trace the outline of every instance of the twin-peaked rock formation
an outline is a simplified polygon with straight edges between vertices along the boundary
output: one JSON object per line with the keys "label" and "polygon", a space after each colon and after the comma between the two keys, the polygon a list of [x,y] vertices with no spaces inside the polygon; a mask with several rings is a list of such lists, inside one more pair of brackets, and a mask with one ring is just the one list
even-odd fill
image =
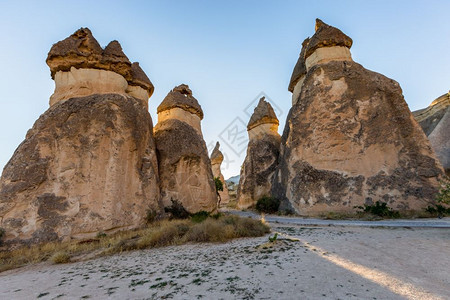
{"label": "twin-peaked rock formation", "polygon": [[[143,225],[149,212],[161,217],[164,213],[159,187],[171,187],[172,179],[179,179],[175,188],[184,197],[192,193],[186,203],[190,212],[196,212],[198,207],[210,211],[215,210],[216,198],[211,168],[200,129],[201,109],[186,85],[175,88],[161,105],[158,111],[160,119],[158,138],[161,143],[158,148],[161,160],[159,172],[152,120],[148,111],[148,100],[153,92],[153,85],[137,63],[131,63],[123,52],[119,43],[114,40],[103,50],[87,28],[82,28],[66,39],[53,45],[47,59],[55,85],[55,91],[50,100],[50,107],[36,122],[5,167],[0,182],[0,227],[6,229],[6,244],[28,244],[61,239],[93,237],[100,231],[110,233],[118,230],[136,228]],[[188,190],[183,190],[183,179],[187,184]],[[201,201],[198,206],[194,204],[198,196]],[[170,194],[170,190],[163,190],[164,195]],[[162,179],[160,186],[159,173]]]}
{"label": "twin-peaked rock formation", "polygon": [[214,149],[213,150],[210,157],[212,170],[214,178],[219,178],[223,185],[223,191],[218,191],[220,198],[220,203],[221,205],[228,204],[229,202],[229,194],[227,184],[223,175],[221,172],[221,165],[224,159],[223,153],[219,150],[220,146],[219,142],[217,142]]}
{"label": "twin-peaked rock formation", "polygon": [[158,122],[154,130],[158,156],[161,193],[163,203],[166,207],[172,205],[172,199],[180,202],[188,212],[211,211],[217,207],[217,198],[210,160],[208,155],[207,148],[202,135],[200,122],[203,118],[203,112],[197,100],[193,97],[192,92],[187,85],[182,84],[170,91],[158,108]]}
{"label": "twin-peaked rock formation", "polygon": [[302,214],[313,215],[331,211],[352,211],[354,206],[373,203],[377,201],[387,202],[390,207],[400,210],[415,209],[422,209],[432,202],[438,186],[438,180],[443,171],[432,150],[423,132],[413,118],[403,97],[401,89],[398,83],[382,75],[365,69],[360,65],[352,61],[350,51],[352,40],[339,30],[317,20],[315,34],[304,42],[299,61],[295,68],[289,90],[293,91],[293,106],[289,112],[285,129],[282,138],[281,152],[277,174],[273,190],[274,195],[285,202],[289,202],[296,211]]}
{"label": "twin-peaked rock formation", "polygon": [[32,243],[74,237],[85,237],[94,236],[100,231],[110,232],[122,229],[134,228],[143,224],[148,210],[161,213],[157,159],[152,131],[152,121],[147,109],[147,101],[154,87],[137,63],[132,64],[122,51],[120,44],[114,40],[103,50],[89,30],[83,27],[68,38],[53,45],[47,59],[56,86],[50,102],[51,106],[37,121],[4,169],[0,185],[0,227],[6,228],[6,238],[11,243]]}
{"label": "twin-peaked rock formation", "polygon": [[436,155],[442,164],[448,176],[450,176],[450,92],[441,96],[432,102],[429,107],[413,112],[414,116],[421,126],[427,136]]}
{"label": "twin-peaked rock formation", "polygon": [[272,186],[272,182],[278,162],[280,147],[280,136],[278,133],[278,128],[279,122],[271,105],[263,97],[260,100],[247,126],[249,141],[247,151],[247,155],[241,169],[239,185],[237,193],[237,201],[239,208],[247,208],[256,204],[257,200],[264,196],[270,196]]}
{"label": "twin-peaked rock formation", "polygon": [[110,42],[103,50],[88,28],[82,28],[64,40],[59,42],[52,47],[48,55],[47,62],[50,68],[52,77],[55,81],[55,91],[50,100],[50,106],[60,101],[66,100],[75,97],[81,97],[94,94],[105,94],[112,93],[131,96],[141,101],[141,103],[148,109],[148,99],[152,95],[154,88],[152,84],[137,62],[131,63],[127,57],[123,52],[119,42],[115,41]]}

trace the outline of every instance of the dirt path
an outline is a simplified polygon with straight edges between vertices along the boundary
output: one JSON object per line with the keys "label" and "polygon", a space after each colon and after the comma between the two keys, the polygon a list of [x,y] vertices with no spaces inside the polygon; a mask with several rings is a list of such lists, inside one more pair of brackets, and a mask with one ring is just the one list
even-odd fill
{"label": "dirt path", "polygon": [[177,246],[133,252],[90,261],[63,265],[42,265],[0,273],[0,299],[190,299],[433,299],[450,299],[450,278],[448,268],[450,264],[450,229],[397,229],[341,227],[306,227],[273,224],[273,230],[301,239],[297,241],[278,240],[274,243],[268,243],[268,237],[236,240],[225,244],[208,244]]}

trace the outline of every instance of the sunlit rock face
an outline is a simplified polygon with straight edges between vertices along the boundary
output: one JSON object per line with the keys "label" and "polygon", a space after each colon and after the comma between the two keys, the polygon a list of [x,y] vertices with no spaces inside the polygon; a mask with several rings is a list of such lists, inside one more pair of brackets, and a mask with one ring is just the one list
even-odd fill
{"label": "sunlit rock face", "polygon": [[[0,182],[0,227],[6,229],[6,244],[27,244],[66,239],[95,237],[99,231],[110,233],[118,230],[137,228],[145,224],[148,210],[163,215],[163,207],[160,199],[156,147],[153,137],[151,117],[141,99],[130,96],[126,91],[128,81],[112,67],[108,70],[95,68],[90,57],[100,58],[108,53],[108,47],[103,51],[87,29],[81,29],[67,39],[54,45],[50,52],[48,61],[55,79],[56,87],[52,105],[35,123],[4,169]],[[124,63],[130,70],[131,77],[131,64]],[[55,56],[56,51],[63,56]]]}
{"label": "sunlit rock face", "polygon": [[220,146],[219,142],[217,142],[215,147],[212,152],[210,157],[212,169],[213,174],[214,178],[219,178],[223,185],[223,191],[219,191],[220,201],[220,205],[225,205],[229,203],[229,196],[228,191],[227,184],[223,175],[221,171],[221,165],[224,159],[224,157],[221,151],[220,150]]}
{"label": "sunlit rock face", "polygon": [[163,204],[166,208],[172,205],[172,200],[177,201],[190,213],[202,211],[214,211],[217,207],[217,198],[211,165],[207,150],[206,144],[203,138],[200,126],[200,122],[203,117],[203,112],[197,100],[193,97],[192,92],[187,85],[182,84],[171,90],[158,108],[158,122],[154,129],[159,164],[160,186]]}
{"label": "sunlit rock face", "polygon": [[288,88],[288,89],[292,94],[292,107],[296,104],[301,91],[301,88],[303,84],[305,76],[307,72],[305,61],[305,55],[306,47],[309,41],[309,37],[303,41],[301,51],[297,62],[294,68]]}
{"label": "sunlit rock face", "polygon": [[50,68],[52,77],[55,81],[55,92],[50,98],[50,105],[75,97],[86,96],[96,94],[106,94],[111,93],[129,95],[140,100],[143,105],[148,109],[148,99],[152,94],[154,89],[153,85],[140,67],[138,63],[131,63],[128,58],[123,52],[120,44],[116,41],[111,41],[103,50],[88,28],[81,28],[69,37],[53,45],[47,57],[47,63]]}
{"label": "sunlit rock face", "polygon": [[[398,83],[380,74],[366,70],[360,65],[352,61],[346,50],[332,59],[331,53],[326,59],[318,60],[306,66],[307,70],[299,98],[289,112],[281,143],[281,151],[279,165],[272,193],[282,200],[282,206],[291,208],[304,215],[318,215],[328,212],[346,212],[355,211],[354,206],[372,204],[376,201],[387,202],[389,206],[397,210],[422,209],[428,206],[433,201],[438,185],[438,181],[443,171],[425,135],[413,118],[403,97],[401,89]],[[318,20],[315,34],[311,38],[305,50],[306,63],[310,57],[326,57],[323,53],[316,54],[322,49],[333,51],[339,47],[349,49],[352,43],[350,38],[334,27],[329,26]]]}
{"label": "sunlit rock face", "polygon": [[263,97],[260,100],[247,126],[249,140],[246,157],[241,168],[239,184],[237,194],[237,202],[239,208],[247,208],[255,205],[257,201],[264,196],[270,196],[273,178],[277,166],[280,147],[280,136],[278,133],[278,128],[279,122],[271,105]]}
{"label": "sunlit rock face", "polygon": [[438,158],[442,164],[446,172],[447,176],[450,176],[450,93],[446,93],[432,102],[429,107],[413,112],[414,117],[418,121],[428,138]]}

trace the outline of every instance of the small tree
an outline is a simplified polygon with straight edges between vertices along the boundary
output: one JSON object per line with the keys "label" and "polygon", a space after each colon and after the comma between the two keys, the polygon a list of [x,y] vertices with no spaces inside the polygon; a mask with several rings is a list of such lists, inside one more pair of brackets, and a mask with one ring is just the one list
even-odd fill
{"label": "small tree", "polygon": [[214,177],[215,187],[216,187],[216,191],[218,198],[218,207],[220,206],[221,198],[220,193],[219,195],[219,191],[223,191],[223,183],[220,179],[219,177]]}

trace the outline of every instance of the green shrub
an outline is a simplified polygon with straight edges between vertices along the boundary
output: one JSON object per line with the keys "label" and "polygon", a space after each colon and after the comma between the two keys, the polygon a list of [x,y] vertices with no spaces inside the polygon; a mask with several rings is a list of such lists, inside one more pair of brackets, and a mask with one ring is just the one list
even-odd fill
{"label": "green shrub", "polygon": [[441,181],[441,188],[439,192],[436,197],[436,201],[439,203],[450,204],[450,179],[446,178],[445,179]]}
{"label": "green shrub", "polygon": [[170,214],[170,219],[187,219],[190,215],[186,210],[182,204],[177,200],[170,199],[172,203],[170,207],[165,207],[165,212]]}
{"label": "green shrub", "polygon": [[200,223],[206,220],[210,215],[208,212],[204,211],[200,211],[194,214],[191,214],[191,221],[195,223]]}
{"label": "green shrub", "polygon": [[376,200],[375,205],[364,205],[364,207],[359,207],[357,208],[363,209],[364,212],[370,213],[377,216],[384,217],[398,218],[400,217],[400,213],[387,206],[387,203],[378,201],[377,202]]}
{"label": "green shrub", "polygon": [[153,210],[149,209],[147,210],[146,219],[146,223],[149,224],[150,224],[156,221],[157,217],[157,212]]}
{"label": "green shrub", "polygon": [[101,231],[97,233],[96,237],[98,238],[102,238],[107,237],[107,234],[105,232]]}
{"label": "green shrub", "polygon": [[264,196],[258,200],[256,204],[256,208],[259,212],[268,213],[273,213],[277,212],[280,204],[280,200],[276,198],[267,196]]}
{"label": "green shrub", "polygon": [[214,177],[214,180],[216,188],[217,194],[219,191],[223,191],[223,182],[221,181],[219,177]]}
{"label": "green shrub", "polygon": [[425,210],[432,215],[437,216],[445,216],[450,215],[450,208],[447,208],[442,205],[438,204],[433,205],[435,206],[428,206]]}
{"label": "green shrub", "polygon": [[0,247],[3,243],[3,239],[5,235],[6,232],[5,229],[0,227]]}

